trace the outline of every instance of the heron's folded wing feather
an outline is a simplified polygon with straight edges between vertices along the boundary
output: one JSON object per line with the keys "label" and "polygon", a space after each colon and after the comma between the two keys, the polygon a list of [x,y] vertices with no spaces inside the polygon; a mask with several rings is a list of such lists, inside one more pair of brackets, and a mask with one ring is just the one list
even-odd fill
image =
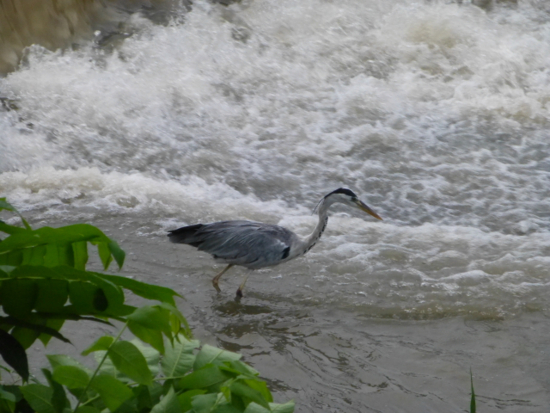
{"label": "heron's folded wing feather", "polygon": [[204,225],[195,235],[195,243],[198,249],[210,253],[215,257],[237,265],[241,265],[257,268],[277,264],[288,256],[288,252],[293,240],[296,236],[290,231],[278,226],[248,221],[226,221],[222,222]]}

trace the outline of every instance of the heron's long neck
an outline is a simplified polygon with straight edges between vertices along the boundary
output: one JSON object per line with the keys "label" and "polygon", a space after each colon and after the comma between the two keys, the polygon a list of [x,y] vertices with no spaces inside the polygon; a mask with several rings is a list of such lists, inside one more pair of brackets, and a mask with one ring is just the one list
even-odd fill
{"label": "heron's long neck", "polygon": [[318,212],[319,216],[319,220],[312,234],[304,240],[303,250],[302,254],[307,253],[317,242],[320,238],[326,227],[328,220],[328,205],[322,203],[319,207]]}

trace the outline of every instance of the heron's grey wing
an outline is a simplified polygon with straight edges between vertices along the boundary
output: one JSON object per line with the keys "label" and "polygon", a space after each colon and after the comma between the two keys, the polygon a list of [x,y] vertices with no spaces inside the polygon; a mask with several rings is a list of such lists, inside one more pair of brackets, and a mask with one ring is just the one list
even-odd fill
{"label": "heron's grey wing", "polygon": [[291,247],[298,237],[289,230],[279,226],[247,221],[223,221],[202,226],[195,234],[195,240],[194,245],[200,250],[210,253],[216,258],[225,262],[250,268],[258,268],[275,265],[286,259],[290,252]]}

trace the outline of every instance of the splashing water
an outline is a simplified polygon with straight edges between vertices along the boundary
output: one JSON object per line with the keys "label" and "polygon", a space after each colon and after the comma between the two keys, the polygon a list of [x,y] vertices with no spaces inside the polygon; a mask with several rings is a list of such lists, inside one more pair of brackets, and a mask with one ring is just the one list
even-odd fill
{"label": "splashing water", "polygon": [[[304,258],[253,276],[247,285],[271,305],[284,298],[289,306],[327,309],[372,319],[429,320],[466,316],[486,320],[510,320],[518,316],[548,313],[549,291],[550,144],[547,132],[550,121],[550,15],[539,2],[498,3],[489,11],[467,4],[360,1],[285,0],[276,2],[256,0],[225,7],[197,0],[188,13],[175,16],[171,24],[159,25],[137,14],[128,18],[134,33],[112,50],[92,44],[73,50],[50,52],[38,46],[31,47],[21,67],[0,80],[0,92],[17,108],[0,112],[0,193],[37,221],[103,220],[138,229],[135,234],[156,238],[179,224],[241,218],[278,223],[306,236],[316,223],[310,212],[321,196],[342,185],[351,187],[385,219],[379,223],[337,208],[320,243]],[[185,261],[179,262],[202,279],[200,288],[209,289],[208,273],[216,273],[207,257],[184,252]],[[180,284],[179,271],[171,266],[169,283]],[[166,254],[161,261],[166,264],[174,258]],[[127,241],[138,248],[140,241]]]}

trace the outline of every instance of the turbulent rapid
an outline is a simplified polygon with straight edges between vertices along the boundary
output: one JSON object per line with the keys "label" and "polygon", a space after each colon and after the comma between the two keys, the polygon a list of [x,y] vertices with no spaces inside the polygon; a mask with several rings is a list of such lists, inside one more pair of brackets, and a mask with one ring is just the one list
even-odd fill
{"label": "turbulent rapid", "polygon": [[[141,13],[127,13],[124,37],[105,46],[96,40],[110,35],[98,29],[93,37],[76,48],[51,51],[37,44],[27,48],[17,69],[0,78],[0,192],[38,226],[83,221],[105,226],[130,254],[126,274],[177,288],[188,297],[199,331],[232,349],[236,346],[282,384],[286,376],[261,351],[276,353],[296,370],[297,377],[314,374],[313,388],[302,394],[296,381],[280,385],[280,392],[297,399],[298,411],[461,411],[467,406],[468,368],[480,354],[497,364],[479,371],[488,381],[486,411],[496,406],[510,412],[537,412],[548,401],[548,372],[532,375],[525,366],[550,363],[541,331],[519,332],[520,325],[546,325],[549,312],[550,124],[550,12],[543,1],[496,2],[485,9],[470,3],[388,1],[251,0],[226,6],[203,1],[173,9],[168,20],[160,23]],[[335,208],[322,239],[306,256],[277,267],[251,273],[242,309],[220,301],[211,290],[210,279],[220,270],[207,255],[167,244],[166,232],[183,225],[244,218],[284,226],[305,237],[317,223],[311,211],[323,195],[341,186],[351,188],[385,219],[381,223],[363,219],[357,212]],[[438,379],[454,369],[463,369],[451,375],[460,391],[438,388]],[[246,270],[221,280],[221,289],[232,293]],[[493,377],[510,373],[519,385],[514,390]],[[518,353],[517,342],[526,334],[530,357]],[[422,352],[442,355],[428,367],[422,365]],[[491,353],[483,345],[501,341],[513,343]],[[393,356],[407,359],[403,372],[391,364]],[[403,394],[402,404],[392,408],[392,392]],[[322,397],[332,378],[342,386]],[[473,341],[463,350],[459,341],[471,333]],[[347,370],[339,357],[355,360]],[[508,331],[499,341],[491,332]],[[496,360],[512,360],[500,370]],[[440,338],[459,336],[452,344]],[[359,350],[366,345],[370,357]]]}

